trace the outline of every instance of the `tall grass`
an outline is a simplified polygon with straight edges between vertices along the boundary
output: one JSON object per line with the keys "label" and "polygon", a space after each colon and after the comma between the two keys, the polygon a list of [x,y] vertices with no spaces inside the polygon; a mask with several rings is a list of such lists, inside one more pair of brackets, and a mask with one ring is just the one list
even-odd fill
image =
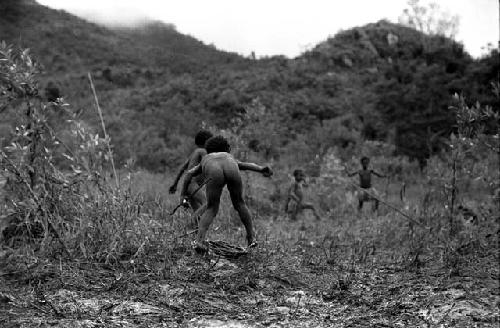
{"label": "tall grass", "polygon": [[[498,250],[499,207],[491,192],[498,187],[498,133],[483,130],[486,123],[477,125],[477,121],[488,121],[488,129],[498,129],[498,115],[479,106],[469,108],[463,99],[457,98],[457,112],[460,129],[451,139],[450,150],[430,159],[426,169],[421,172],[410,162],[384,154],[384,145],[367,142],[359,152],[373,157],[375,165],[397,172],[389,182],[377,182],[386,202],[403,211],[404,216],[383,204],[377,214],[367,210],[357,212],[352,186],[343,172],[343,155],[334,149],[327,151],[319,163],[319,175],[310,181],[307,195],[321,207],[323,219],[317,222],[306,215],[296,222],[291,222],[282,211],[288,174],[278,169],[272,181],[244,175],[246,199],[251,208],[261,246],[252,268],[248,268],[247,277],[273,271],[277,267],[288,271],[298,266],[311,265],[326,270],[337,267],[347,271],[350,265],[383,262],[400,263],[415,269],[425,263],[436,263],[449,269],[451,274],[459,274],[461,270],[469,270],[479,263],[486,270],[490,270]],[[26,51],[18,55],[3,44],[0,50],[2,70],[10,83],[2,91],[9,96],[2,98],[18,111],[20,122],[12,137],[12,144],[0,152],[0,168],[8,178],[7,187],[9,191],[4,198],[0,213],[1,245],[26,250],[41,257],[120,264],[146,265],[160,276],[179,274],[176,262],[189,251],[189,236],[184,233],[191,212],[185,208],[170,216],[169,211],[177,205],[177,196],[169,195],[167,188],[172,177],[135,170],[131,162],[114,176],[110,172],[110,140],[89,128],[62,99],[46,104],[38,95],[35,77],[38,71]],[[225,192],[219,214],[210,231],[209,239],[221,239],[237,244],[244,240],[244,232]],[[67,121],[64,131],[53,131],[49,117],[54,111],[63,115]],[[236,140],[236,149],[240,154],[245,144],[235,129],[224,133]],[[276,168],[290,168],[292,163],[274,163]],[[469,218],[462,208],[473,211],[475,219]],[[351,158],[344,163],[357,166],[355,159]],[[336,282],[346,284],[346,276]]]}

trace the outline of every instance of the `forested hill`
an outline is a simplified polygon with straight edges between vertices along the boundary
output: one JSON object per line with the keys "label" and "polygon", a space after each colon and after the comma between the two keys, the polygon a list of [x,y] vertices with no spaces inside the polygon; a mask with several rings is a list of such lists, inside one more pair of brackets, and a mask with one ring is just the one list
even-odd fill
{"label": "forested hill", "polygon": [[133,30],[121,29],[114,30],[86,21],[61,10],[55,10],[41,5],[32,0],[1,0],[0,5],[0,37],[7,43],[31,49],[35,57],[39,59],[49,73],[68,72],[80,70],[107,67],[156,67],[160,66],[164,69],[170,69],[179,73],[189,71],[193,71],[209,64],[225,63],[242,59],[238,55],[218,50],[211,46],[206,45],[192,37],[178,33],[173,25],[152,21],[147,21]]}
{"label": "forested hill", "polygon": [[468,99],[499,108],[491,92],[490,82],[496,80],[499,67],[497,50],[478,60],[472,59],[459,44],[445,37],[425,35],[415,30],[385,21],[343,31],[294,59],[279,56],[253,60],[215,49],[191,37],[180,34],[170,25],[157,22],[148,22],[136,29],[111,29],[93,24],[64,12],[50,9],[28,0],[21,1],[5,0],[0,3],[0,38],[13,45],[31,48],[35,58],[43,64],[46,72],[41,83],[54,82],[71,105],[85,109],[85,116],[89,123],[98,127],[86,75],[87,71],[92,72],[115,149],[118,164],[133,156],[142,167],[154,170],[178,164],[180,158],[192,143],[191,136],[203,124],[218,128],[232,128],[236,117],[247,127],[244,137],[250,148],[269,158],[279,159],[281,154],[300,151],[305,160],[315,158],[331,147],[352,148],[369,138],[395,144],[397,153],[421,160],[440,150],[454,126],[454,115],[450,108],[452,93],[463,93]]}
{"label": "forested hill", "polygon": [[[456,93],[462,94],[470,100],[479,101],[485,105],[499,106],[491,91],[490,82],[497,80],[498,64],[498,54],[496,50],[486,57],[475,61],[464,50],[461,44],[442,36],[428,36],[410,28],[384,21],[376,23],[343,31],[312,49],[298,59],[311,80],[311,84],[320,83],[321,89],[330,91],[328,99],[332,103],[319,113],[326,115],[329,109],[337,107],[337,112],[348,112],[357,117],[361,133],[364,139],[380,139],[395,143],[398,152],[414,158],[424,158],[440,149],[442,137],[448,137],[454,126],[454,113],[449,109],[452,95]],[[324,86],[330,84],[334,84],[335,88]],[[310,112],[314,110],[318,106],[311,106]]]}

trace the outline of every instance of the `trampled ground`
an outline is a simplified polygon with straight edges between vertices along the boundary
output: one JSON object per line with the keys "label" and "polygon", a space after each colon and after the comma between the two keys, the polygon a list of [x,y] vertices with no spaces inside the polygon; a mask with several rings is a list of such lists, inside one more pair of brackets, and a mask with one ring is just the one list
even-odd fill
{"label": "trampled ground", "polygon": [[[262,237],[260,246],[249,254],[236,260],[228,260],[214,256],[204,257],[193,254],[186,239],[180,240],[169,249],[149,250],[109,264],[54,259],[40,262],[36,257],[5,250],[1,252],[0,281],[0,326],[8,327],[298,327],[498,327],[500,297],[498,281],[498,265],[494,262],[498,255],[493,252],[483,259],[481,267],[464,264],[458,272],[453,272],[422,254],[416,261],[402,249],[390,251],[378,247],[378,243],[366,236],[362,239],[341,235],[338,231],[358,231],[362,226],[383,227],[384,220],[397,220],[393,215],[382,217],[356,219],[325,219],[320,223],[306,217],[306,225],[281,218],[272,221],[257,221]],[[242,240],[239,226],[219,222],[215,224],[213,238],[228,238],[235,243]]]}

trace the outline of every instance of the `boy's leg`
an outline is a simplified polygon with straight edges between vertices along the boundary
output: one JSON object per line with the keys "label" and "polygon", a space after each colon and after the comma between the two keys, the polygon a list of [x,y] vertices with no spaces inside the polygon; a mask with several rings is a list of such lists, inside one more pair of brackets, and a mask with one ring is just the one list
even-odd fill
{"label": "boy's leg", "polygon": [[189,203],[191,207],[195,212],[206,203],[206,198],[203,190],[198,190],[199,186],[197,183],[192,182],[189,186],[188,188],[188,192],[191,196],[189,198]]}
{"label": "boy's leg", "polygon": [[[296,206],[296,208],[294,212],[294,220],[298,220],[297,219],[298,214],[302,212],[304,208],[304,204],[301,204],[297,203]],[[301,221],[301,225],[299,229],[303,231],[304,230],[306,230],[305,221],[304,217],[302,214]]]}
{"label": "boy's leg", "polygon": [[302,209],[308,209],[312,210],[313,213],[316,219],[319,220],[321,219],[316,209],[313,204],[309,203],[306,203],[302,204]]}
{"label": "boy's leg", "polygon": [[194,211],[196,211],[206,203],[206,198],[202,190],[201,190],[191,197],[191,205]]}
{"label": "boy's leg", "polygon": [[358,212],[361,211],[363,205],[362,202],[362,198],[361,191],[357,190],[355,192],[356,197],[358,201],[358,207],[357,205]]}
{"label": "boy's leg", "polygon": [[366,192],[363,190],[361,191],[359,191],[358,198],[358,211],[361,211],[364,203],[365,201],[369,201],[370,199]]}
{"label": "boy's leg", "polygon": [[379,197],[380,197],[378,192],[377,189],[373,188],[370,188],[370,193],[371,191],[372,196],[370,196],[370,200],[374,203],[373,206],[373,212],[377,211],[379,207]]}
{"label": "boy's leg", "polygon": [[230,195],[233,206],[236,211],[237,211],[246,231],[246,237],[248,245],[250,245],[255,242],[255,238],[254,234],[252,218],[243,198],[243,186],[239,170],[234,170],[231,168],[226,168],[225,174],[227,181],[227,185]]}
{"label": "boy's leg", "polygon": [[[205,210],[201,217],[200,221],[198,225],[198,232],[196,240],[198,245],[202,244],[205,240],[208,229],[213,221],[219,209],[220,201],[221,194],[224,186],[224,176],[222,171],[209,175],[211,176],[211,180],[207,183],[206,188],[207,201]],[[202,207],[198,210],[201,212],[204,207]]]}
{"label": "boy's leg", "polygon": [[296,221],[299,213],[301,211],[301,207],[300,204],[296,203],[295,202],[291,212],[291,216],[290,217],[292,221]]}
{"label": "boy's leg", "polygon": [[205,203],[196,210],[192,215],[190,219],[190,221],[188,225],[188,229],[196,230],[197,231],[198,230],[199,222],[201,217],[205,211],[207,207],[207,204]]}
{"label": "boy's leg", "polygon": [[200,217],[204,212],[206,208],[206,198],[204,194],[206,192],[203,190],[198,190],[199,185],[193,181],[188,187],[188,192],[190,196],[188,200],[190,206],[194,212],[190,218],[187,227],[189,229],[197,230]]}
{"label": "boy's leg", "polygon": [[379,206],[379,200],[375,198],[373,198],[374,205],[373,208],[373,212],[376,212],[378,210]]}

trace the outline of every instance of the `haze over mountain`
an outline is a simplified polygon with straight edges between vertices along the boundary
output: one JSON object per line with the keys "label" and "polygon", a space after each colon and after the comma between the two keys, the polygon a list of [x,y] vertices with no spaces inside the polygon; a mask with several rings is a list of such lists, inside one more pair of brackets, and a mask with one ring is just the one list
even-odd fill
{"label": "haze over mountain", "polygon": [[[198,0],[162,0],[145,0],[141,1],[129,0],[88,0],[84,2],[73,0],[41,0],[39,1],[53,8],[63,9],[92,21],[112,26],[128,24],[148,17],[165,22],[175,24],[182,33],[189,34],[209,44],[214,44],[222,49],[237,52],[246,56],[253,51],[259,56],[283,55],[292,58],[341,30],[385,19],[396,23],[404,10],[409,7],[408,0],[387,0],[380,3],[366,0],[353,0],[346,2],[331,1],[275,0],[271,1],[255,0],[250,2],[225,0],[210,2]],[[495,45],[498,41],[498,0],[418,0],[419,5],[427,5],[434,2],[439,8],[428,6],[427,14],[433,13],[433,24],[443,17],[448,20],[456,15],[460,22],[455,38],[465,44],[465,49],[475,57],[488,53],[481,47],[486,47],[488,43]]]}
{"label": "haze over mountain", "polygon": [[55,10],[39,5],[34,1],[26,0],[20,1],[6,0],[1,3],[0,31],[3,39],[9,43],[31,48],[52,73],[69,68],[73,70],[83,67],[89,68],[100,65],[123,65],[128,64],[142,66],[146,65],[151,66],[164,65],[176,66],[177,62],[187,62],[193,66],[207,64],[216,61],[229,61],[240,57],[214,49],[191,37],[177,33],[171,25],[153,21],[144,21],[133,30],[128,28],[114,30],[89,22],[60,10]]}

